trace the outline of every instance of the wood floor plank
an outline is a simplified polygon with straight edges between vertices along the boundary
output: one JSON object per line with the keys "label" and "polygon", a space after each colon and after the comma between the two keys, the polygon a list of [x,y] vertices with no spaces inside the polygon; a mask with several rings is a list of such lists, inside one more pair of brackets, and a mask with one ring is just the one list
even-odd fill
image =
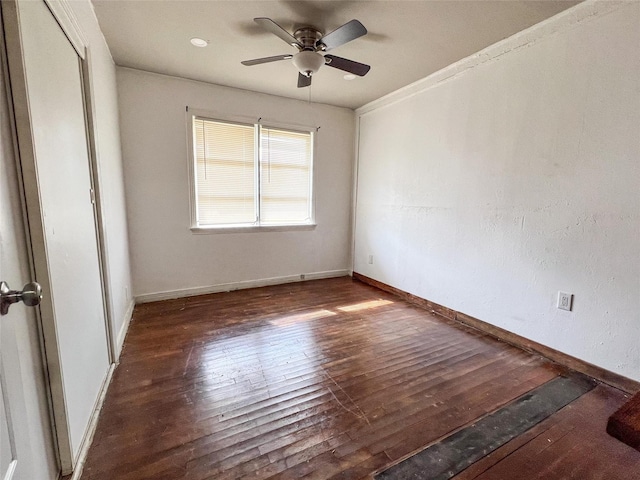
{"label": "wood floor plank", "polygon": [[[561,367],[409,304],[392,295],[345,277],[137,305],[121,358],[108,391],[82,477],[83,480],[114,480],[167,479],[176,480],[233,479],[360,479],[425,446],[564,372]],[[502,448],[512,453],[524,447],[554,466],[550,474],[572,472],[573,447],[561,439],[572,434],[571,421],[552,428],[547,432],[565,450],[544,450],[545,444],[517,438]],[[607,472],[609,467],[592,456],[589,471]],[[633,460],[623,456],[616,458],[621,465],[633,465]],[[497,466],[510,454],[490,458]]]}

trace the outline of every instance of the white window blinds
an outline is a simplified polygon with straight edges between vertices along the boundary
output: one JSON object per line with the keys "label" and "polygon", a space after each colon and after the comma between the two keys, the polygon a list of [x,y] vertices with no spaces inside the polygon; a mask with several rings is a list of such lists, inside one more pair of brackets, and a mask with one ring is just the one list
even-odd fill
{"label": "white window blinds", "polygon": [[193,117],[194,185],[196,227],[217,226],[290,225],[311,223],[313,135],[308,132],[300,132],[255,125],[234,124],[197,117]]}
{"label": "white window blinds", "polygon": [[310,221],[312,140],[310,133],[293,132],[269,128],[261,128],[260,175],[260,215],[262,223],[271,224],[305,223]]}
{"label": "white window blinds", "polygon": [[256,188],[255,161],[255,134],[253,126],[224,123],[195,118],[193,123],[195,141],[196,173],[197,225],[203,225],[256,223],[257,219],[256,199],[255,192]]}

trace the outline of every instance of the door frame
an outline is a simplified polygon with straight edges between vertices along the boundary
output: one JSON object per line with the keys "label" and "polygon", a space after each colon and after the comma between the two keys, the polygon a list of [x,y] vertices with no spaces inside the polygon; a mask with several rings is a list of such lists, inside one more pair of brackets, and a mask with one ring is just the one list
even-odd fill
{"label": "door frame", "polygon": [[[39,326],[41,345],[45,366],[51,419],[58,459],[63,475],[71,473],[89,445],[94,418],[86,427],[84,440],[75,459],[72,451],[61,367],[61,354],[54,313],[48,264],[36,171],[35,155],[28,98],[24,59],[22,55],[18,0],[2,0],[0,9],[3,65],[7,76],[8,101],[12,117],[12,129],[27,242],[31,275],[39,281],[43,289],[43,300],[36,312]],[[96,234],[107,346],[110,368],[105,381],[108,382],[117,356],[110,304],[111,298],[108,279],[108,263],[98,163],[95,104],[92,85],[90,49],[86,37],[80,28],[73,11],[66,0],[43,0],[78,55],[85,110],[85,122],[91,186],[94,196],[94,223]],[[98,407],[104,391],[95,402]]]}

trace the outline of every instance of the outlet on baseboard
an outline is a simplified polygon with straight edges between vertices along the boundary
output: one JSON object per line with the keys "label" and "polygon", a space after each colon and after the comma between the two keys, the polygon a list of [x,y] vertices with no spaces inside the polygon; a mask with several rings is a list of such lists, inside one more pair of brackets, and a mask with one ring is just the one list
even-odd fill
{"label": "outlet on baseboard", "polygon": [[557,308],[560,309],[570,311],[572,310],[572,306],[573,294],[563,292],[559,291],[558,294]]}

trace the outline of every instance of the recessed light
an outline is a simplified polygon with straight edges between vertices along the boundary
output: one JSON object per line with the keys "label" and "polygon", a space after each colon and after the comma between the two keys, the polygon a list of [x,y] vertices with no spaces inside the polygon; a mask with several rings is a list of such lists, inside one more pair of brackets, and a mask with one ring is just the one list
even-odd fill
{"label": "recessed light", "polygon": [[201,38],[195,37],[190,39],[191,44],[197,47],[201,47],[202,48],[207,46],[209,42],[208,41]]}
{"label": "recessed light", "polygon": [[356,75],[352,74],[345,74],[343,78],[350,81],[355,79],[356,77]]}

